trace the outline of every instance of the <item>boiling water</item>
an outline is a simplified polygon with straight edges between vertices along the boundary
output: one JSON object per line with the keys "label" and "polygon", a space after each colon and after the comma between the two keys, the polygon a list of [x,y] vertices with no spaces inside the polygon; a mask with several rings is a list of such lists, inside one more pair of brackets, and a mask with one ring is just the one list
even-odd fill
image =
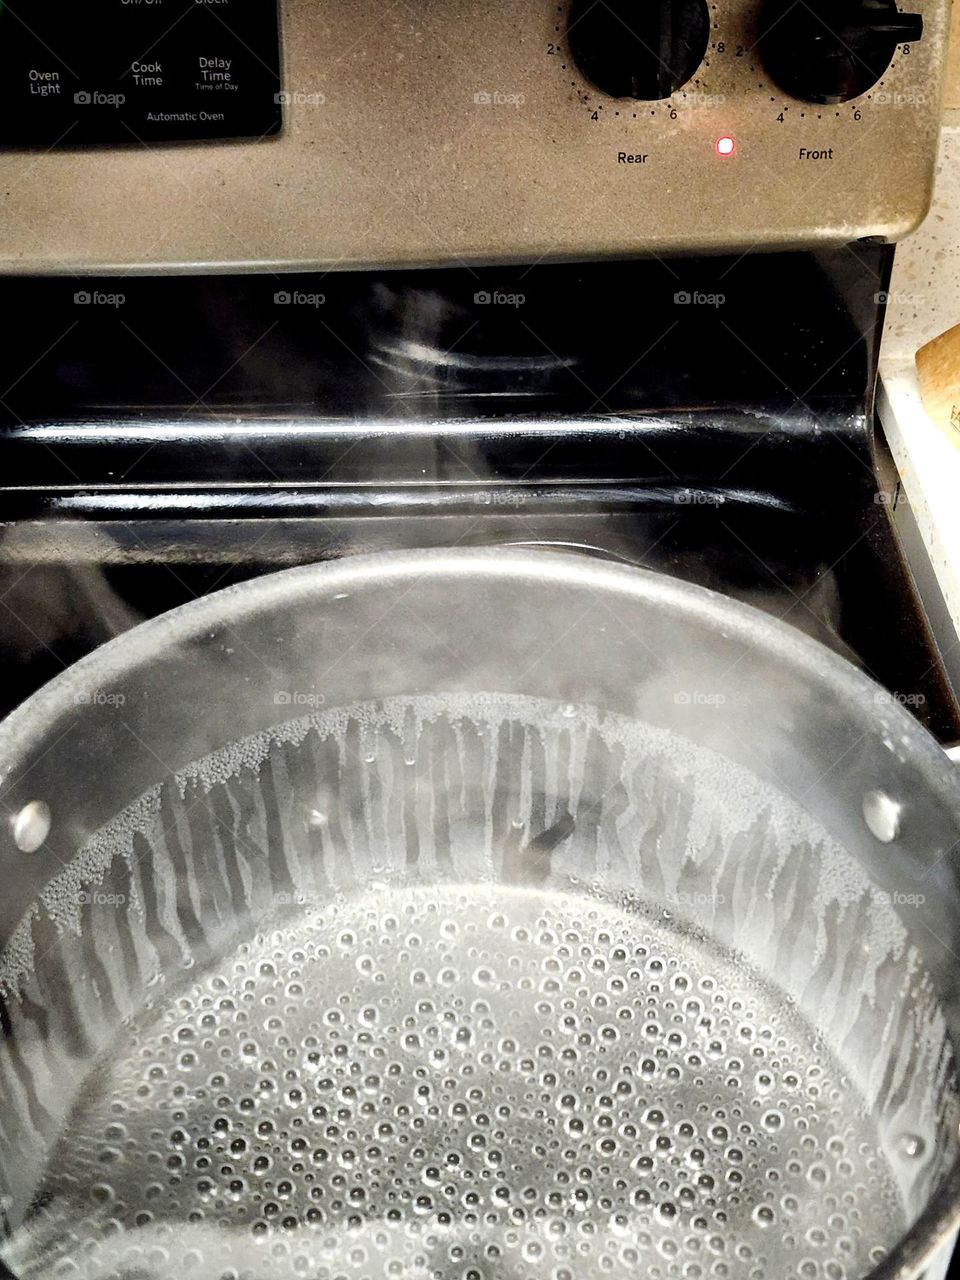
{"label": "boiling water", "polygon": [[727,953],[675,928],[668,918],[574,894],[498,886],[397,890],[383,886],[337,905],[302,910],[271,932],[259,934],[151,1014],[126,1028],[81,1095],[25,1224],[6,1253],[16,1271],[68,1276],[349,1277],[414,1276],[439,1280],[616,1276],[852,1280],[866,1274],[907,1225],[876,1132],[840,1067],[787,1002]]}

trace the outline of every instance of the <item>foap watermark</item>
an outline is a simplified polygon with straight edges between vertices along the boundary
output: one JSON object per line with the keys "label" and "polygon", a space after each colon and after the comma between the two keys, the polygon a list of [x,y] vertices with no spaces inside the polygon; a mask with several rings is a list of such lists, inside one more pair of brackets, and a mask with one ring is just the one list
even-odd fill
{"label": "foap watermark", "polygon": [[526,495],[516,490],[482,490],[475,493],[473,499],[475,505],[514,508],[522,506],[526,501]]}
{"label": "foap watermark", "polygon": [[124,693],[97,689],[99,690],[79,692],[74,697],[74,704],[78,706],[111,707],[124,707],[127,698]]}
{"label": "foap watermark", "polygon": [[912,709],[919,708],[925,706],[927,701],[926,695],[920,692],[911,692],[889,691],[881,689],[874,692],[874,703],[879,707],[886,707],[897,705]]}
{"label": "foap watermark", "polygon": [[99,90],[80,90],[74,93],[73,102],[79,106],[93,105],[98,106],[108,106],[114,108],[118,108],[126,102],[126,95],[121,93],[106,93]]}
{"label": "foap watermark", "polygon": [[122,293],[109,293],[96,290],[83,290],[75,292],[73,299],[74,305],[83,306],[102,306],[116,308],[124,306],[126,301],[126,295]]}
{"label": "foap watermark", "polygon": [[522,293],[511,293],[495,290],[491,291],[481,290],[474,294],[474,304],[480,306],[502,306],[518,308],[524,305],[526,301],[526,295]]}
{"label": "foap watermark", "polygon": [[907,307],[918,307],[926,304],[926,294],[920,293],[895,290],[893,291],[878,291],[874,296],[874,301],[879,305],[885,305]]}
{"label": "foap watermark", "polygon": [[284,690],[277,690],[274,695],[274,706],[285,706],[319,708],[325,704],[325,696],[321,693]]}
{"label": "foap watermark", "polygon": [[913,91],[902,91],[892,92],[888,90],[881,89],[873,92],[871,100],[874,105],[884,105],[900,108],[925,107],[930,99],[923,92]]}
{"label": "foap watermark", "polygon": [[498,90],[480,91],[473,94],[473,101],[475,105],[488,106],[506,106],[518,108],[524,104],[526,99],[524,93],[511,93]]}
{"label": "foap watermark", "polygon": [[317,891],[305,890],[294,890],[292,891],[278,891],[273,896],[274,904],[278,906],[309,906],[324,905],[330,901],[330,897]]}
{"label": "foap watermark", "polygon": [[909,507],[909,499],[902,485],[898,485],[892,490],[880,490],[873,495],[873,504],[880,506],[887,506],[894,508],[904,505]]}
{"label": "foap watermark", "polygon": [[926,895],[919,893],[913,893],[878,891],[875,896],[877,902],[883,905],[898,907],[922,907],[926,901]]}
{"label": "foap watermark", "polygon": [[697,890],[680,890],[675,893],[667,895],[667,901],[672,905],[683,908],[689,908],[702,909],[707,907],[722,906],[727,902],[724,894]]}
{"label": "foap watermark", "polygon": [[726,295],[722,293],[710,293],[699,291],[684,291],[674,293],[674,304],[680,306],[702,306],[718,308],[726,304]]}
{"label": "foap watermark", "polygon": [[78,905],[109,906],[124,906],[127,901],[126,895],[122,893],[108,892],[98,889],[78,890],[76,901]]}
{"label": "foap watermark", "polygon": [[295,91],[281,91],[274,94],[274,104],[285,106],[297,106],[318,107],[326,104],[326,98],[323,92],[294,90]]}
{"label": "foap watermark", "polygon": [[274,304],[280,306],[300,306],[316,308],[322,307],[326,301],[325,295],[321,293],[304,292],[295,290],[291,291],[281,290],[274,294]]}
{"label": "foap watermark", "polygon": [[673,499],[677,505],[707,506],[719,507],[724,504],[726,500],[725,495],[711,491],[686,488],[675,493]]}
{"label": "foap watermark", "polygon": [[681,690],[674,694],[674,704],[680,706],[722,707],[727,701],[725,694],[716,692]]}
{"label": "foap watermark", "polygon": [[684,93],[683,100],[683,107],[704,107],[713,108],[725,106],[727,100],[726,95],[722,94],[698,92]]}

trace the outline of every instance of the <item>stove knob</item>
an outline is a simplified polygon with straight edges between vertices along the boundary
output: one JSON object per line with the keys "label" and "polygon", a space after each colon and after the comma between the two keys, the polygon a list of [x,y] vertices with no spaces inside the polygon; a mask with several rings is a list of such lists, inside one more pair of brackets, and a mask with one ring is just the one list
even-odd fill
{"label": "stove knob", "polygon": [[760,21],[759,48],[767,70],[778,86],[792,97],[815,103],[834,104],[862,96],[883,77],[900,43],[916,42],[922,37],[923,21],[921,15],[898,12],[896,0],[766,0]]}
{"label": "stove knob", "polygon": [[709,13],[706,0],[574,0],[570,14],[568,36],[572,57],[581,71],[599,90],[613,97],[653,100],[666,99],[693,76],[705,55],[709,36]]}

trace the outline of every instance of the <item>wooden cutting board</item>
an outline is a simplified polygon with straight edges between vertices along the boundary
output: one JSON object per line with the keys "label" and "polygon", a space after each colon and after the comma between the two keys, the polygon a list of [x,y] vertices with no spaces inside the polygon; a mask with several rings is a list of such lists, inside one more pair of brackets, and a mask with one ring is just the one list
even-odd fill
{"label": "wooden cutting board", "polygon": [[960,109],[960,0],[954,0],[952,9],[947,74],[946,92],[944,103],[945,109]]}

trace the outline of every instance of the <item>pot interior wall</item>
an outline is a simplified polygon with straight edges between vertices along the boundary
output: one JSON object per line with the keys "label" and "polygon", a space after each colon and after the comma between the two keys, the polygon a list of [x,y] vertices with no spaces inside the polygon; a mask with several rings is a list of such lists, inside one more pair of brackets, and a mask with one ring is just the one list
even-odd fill
{"label": "pot interior wall", "polygon": [[[603,1237],[614,1274],[673,1264],[666,1241],[699,1257],[743,1245],[763,1274],[781,1274],[783,1240],[817,1230],[829,1237],[794,1256],[843,1243],[847,1277],[863,1276],[919,1214],[955,1154],[955,1063],[936,991],[894,898],[803,808],[740,765],[669,729],[588,705],[477,692],[393,697],[289,718],[162,780],[90,837],[22,919],[1,955],[4,1039],[0,1045],[0,1159],[7,1226],[3,1257],[18,1275],[60,1263],[77,1274],[163,1276],[192,1252],[243,1272],[252,1237],[266,1242],[256,1275],[290,1275],[291,1260],[325,1258],[333,1274],[370,1274],[369,1257],[433,1261],[455,1244],[481,1275],[493,1256],[564,1259],[564,1248]],[[424,1148],[426,1219],[450,1218],[407,1255],[392,1213],[419,1213],[398,1136],[398,1105],[420,1120],[409,1132]],[[622,1192],[645,1226],[624,1241],[615,1221]],[[484,1163],[502,1121],[504,1165]],[[469,1089],[481,1089],[490,1130],[479,1125]],[[370,1071],[351,1079],[344,1044]],[[572,1179],[544,1192],[537,1175]]]}

